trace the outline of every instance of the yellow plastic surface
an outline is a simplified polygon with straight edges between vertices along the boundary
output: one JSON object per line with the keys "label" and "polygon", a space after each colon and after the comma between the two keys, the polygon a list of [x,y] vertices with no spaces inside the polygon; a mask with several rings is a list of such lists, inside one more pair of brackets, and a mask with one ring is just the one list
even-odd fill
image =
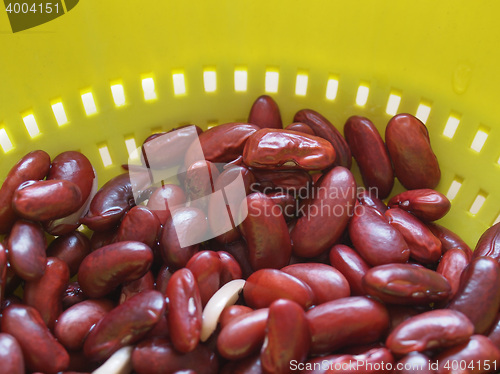
{"label": "yellow plastic surface", "polygon": [[[203,126],[245,119],[254,98],[266,92],[266,83],[279,74],[277,92],[268,92],[279,102],[285,122],[290,122],[296,110],[307,107],[320,111],[340,129],[348,116],[358,114],[370,117],[382,132],[389,118],[386,109],[390,94],[401,96],[398,112],[409,112],[425,119],[425,104],[430,111],[426,121],[442,170],[442,179],[438,189],[446,195],[454,180],[462,184],[452,203],[452,211],[441,223],[458,232],[472,247],[485,229],[500,218],[500,138],[499,99],[500,75],[498,71],[500,31],[498,24],[500,1],[403,0],[311,1],[228,0],[224,1],[111,1],[83,0],[70,12],[48,23],[13,34],[1,4],[0,10],[0,181],[4,178],[12,164],[30,150],[43,148],[53,156],[64,150],[77,149],[87,154],[98,171],[100,183],[119,172],[119,165],[127,161],[128,153],[125,141],[133,138],[138,146],[149,133],[189,122]],[[97,113],[86,115],[81,95],[92,93]],[[453,139],[442,134],[451,115],[460,120]],[[470,148],[479,129],[486,131],[488,136],[480,152]],[[116,106],[111,89],[116,84],[122,84],[126,105]],[[68,122],[60,127],[54,114],[53,105],[61,102]],[[109,151],[112,164],[104,167],[99,150],[105,145]],[[25,124],[34,121],[41,133],[31,139]],[[475,215],[470,212],[478,194],[487,198]],[[179,86],[174,86],[174,74],[183,74],[186,92]],[[366,103],[358,96],[359,85],[369,88]],[[237,79],[239,91],[235,90],[235,69],[239,78],[247,73],[247,86]],[[214,71],[216,76],[214,93],[210,80]],[[337,80],[338,88],[334,99],[332,90]],[[147,87],[154,81],[154,93]]]}

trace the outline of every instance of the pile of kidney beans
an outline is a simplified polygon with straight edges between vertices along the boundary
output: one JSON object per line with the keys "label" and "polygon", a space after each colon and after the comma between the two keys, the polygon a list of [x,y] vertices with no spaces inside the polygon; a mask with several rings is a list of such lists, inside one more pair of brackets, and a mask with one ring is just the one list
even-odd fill
{"label": "pile of kidney beans", "polygon": [[[495,373],[500,367],[500,224],[496,224],[484,233],[473,252],[456,234],[434,222],[450,210],[450,201],[434,189],[440,180],[440,171],[425,125],[410,114],[397,114],[386,126],[385,142],[369,119],[353,115],[344,125],[344,136],[323,116],[309,108],[295,113],[294,122],[284,129],[278,105],[268,96],[261,96],[253,103],[247,123],[228,123],[203,131],[196,128],[206,161],[191,161],[189,150],[184,160],[187,172],[179,176],[180,183],[147,188],[136,200],[128,171],[108,181],[96,192],[97,180],[90,161],[80,152],[66,151],[52,159],[42,150],[30,152],[12,168],[0,190],[0,296],[1,304],[0,373],[57,372],[210,374],[217,373]],[[192,201],[225,187],[239,175],[244,181],[248,214],[241,224],[203,243],[182,247],[176,234],[206,232],[221,213],[208,207],[208,218]],[[168,147],[170,158],[191,146],[180,139],[163,142],[157,133],[143,143],[157,139],[156,148]],[[356,160],[366,189],[359,189],[350,170],[353,156]],[[390,195],[396,177],[407,190],[383,202]],[[162,206],[186,204],[175,211]],[[214,163],[228,163],[220,169]],[[90,230],[77,230],[82,224]],[[238,208],[227,205],[228,212]]]}

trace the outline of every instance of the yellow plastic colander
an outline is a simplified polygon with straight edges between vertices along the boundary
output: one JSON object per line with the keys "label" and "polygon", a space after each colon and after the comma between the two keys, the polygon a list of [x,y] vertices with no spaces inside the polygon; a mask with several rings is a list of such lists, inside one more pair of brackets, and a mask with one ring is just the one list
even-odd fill
{"label": "yellow plastic colander", "polygon": [[[441,223],[459,233],[472,247],[485,229],[500,219],[500,71],[500,28],[498,24],[500,1],[363,0],[283,1],[241,0],[213,1],[113,1],[81,0],[71,11],[49,22],[27,30],[13,33],[5,9],[0,4],[0,181],[21,156],[33,149],[45,149],[53,156],[64,150],[76,149],[86,153],[98,172],[100,184],[120,171],[120,163],[126,163],[130,151],[153,131],[165,130],[181,124],[194,123],[203,127],[236,120],[245,120],[253,100],[262,93],[269,93],[279,103],[285,123],[291,122],[294,112],[305,107],[320,111],[341,130],[347,117],[356,114],[370,117],[382,133],[387,122],[395,112],[413,113],[428,126],[433,147],[440,161],[443,176],[437,189],[452,199],[452,210]],[[402,190],[398,184],[393,192]]]}

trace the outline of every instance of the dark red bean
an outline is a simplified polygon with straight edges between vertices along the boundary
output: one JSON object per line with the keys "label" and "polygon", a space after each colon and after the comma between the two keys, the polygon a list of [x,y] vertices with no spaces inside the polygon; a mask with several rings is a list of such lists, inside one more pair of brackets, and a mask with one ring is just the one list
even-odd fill
{"label": "dark red bean", "polygon": [[291,230],[291,238],[293,245],[292,249],[294,254],[301,257],[314,257],[329,249],[340,238],[346,227],[353,210],[356,199],[356,183],[352,174],[349,170],[343,167],[336,167],[322,177],[315,192],[316,193],[307,206],[305,214],[297,220],[295,227]]}
{"label": "dark red bean", "polygon": [[420,219],[424,221],[434,221],[439,219],[446,215],[446,213],[451,209],[451,204],[447,197],[437,191],[430,189],[417,189],[415,190],[405,191],[391,198],[388,204],[391,208],[398,207],[413,214]]}
{"label": "dark red bean", "polygon": [[245,189],[246,195],[250,194],[251,192],[255,192],[255,186],[256,178],[253,170],[250,169],[243,165],[225,167],[225,169],[215,180],[214,186],[216,191],[224,188],[228,186],[237,179],[238,175],[242,177],[243,183]]}
{"label": "dark red bean", "polygon": [[398,114],[391,119],[386,127],[385,138],[389,153],[393,162],[395,173],[398,179],[405,188],[410,189],[435,188],[440,181],[441,173],[437,159],[431,147],[427,128],[420,120],[409,114]]}
{"label": "dark red bean", "polygon": [[444,301],[450,298],[451,288],[446,278],[436,272],[426,268],[409,264],[387,264],[374,267],[369,270],[363,278],[363,286],[367,294],[376,297],[385,302],[390,303],[408,305],[425,305],[431,302]]}
{"label": "dark red bean", "polygon": [[80,265],[83,260],[91,251],[91,244],[89,239],[83,234],[77,231],[60,236],[51,242],[47,250],[47,257],[55,257],[63,261],[67,264],[70,271],[70,277],[74,276],[78,271]]}
{"label": "dark red bean", "polygon": [[246,304],[255,309],[268,307],[274,301],[280,299],[286,299],[293,300],[306,309],[310,307],[313,303],[314,295],[310,287],[302,281],[293,276],[276,269],[262,269],[253,273],[247,280],[243,289],[243,294]]}
{"label": "dark red bean", "polygon": [[45,151],[37,150],[26,155],[11,168],[0,189],[0,234],[7,234],[14,224],[16,219],[16,215],[12,206],[12,200],[15,192],[22,183],[29,180],[40,180],[45,178],[50,168],[50,157]]}
{"label": "dark red bean", "polygon": [[5,292],[7,276],[8,263],[6,250],[3,244],[1,242],[0,244],[0,305],[3,301],[5,296]]}
{"label": "dark red bean", "polygon": [[156,245],[157,239],[161,229],[160,221],[154,213],[146,207],[142,206],[135,206],[128,211],[121,222],[117,232],[115,240],[116,242],[127,241],[137,241],[145,244],[152,248]]}
{"label": "dark red bean", "polygon": [[119,304],[123,303],[135,295],[144,291],[149,290],[155,290],[154,286],[155,280],[153,275],[151,271],[148,271],[145,275],[140,278],[136,280],[125,283],[122,287],[119,300]]}
{"label": "dark red bean", "polygon": [[156,280],[155,289],[161,292],[162,294],[166,295],[166,291],[168,283],[173,273],[171,269],[166,265],[163,265],[158,272]]}
{"label": "dark red bean", "polygon": [[435,370],[431,366],[431,361],[429,357],[421,353],[417,352],[412,352],[401,359],[396,363],[395,374],[434,374]]}
{"label": "dark red bean", "polygon": [[485,256],[490,257],[500,262],[500,223],[497,223],[489,228],[483,233],[478,242],[473,253],[473,258],[476,258],[480,256]]}
{"label": "dark red bean", "polygon": [[436,309],[410,318],[403,322],[393,330],[387,338],[386,345],[394,354],[403,355],[415,351],[423,352],[429,350],[438,350],[442,348],[450,347],[467,341],[472,335],[474,330],[474,326],[464,314],[452,310]]}
{"label": "dark red bean", "polygon": [[441,241],[442,245],[442,252],[444,253],[452,248],[458,248],[463,250],[470,262],[472,255],[472,251],[468,245],[456,234],[450,230],[442,226],[432,222],[426,224],[433,234]]}
{"label": "dark red bean", "polygon": [[280,112],[279,108],[277,104],[270,96],[266,95],[262,95],[257,98],[253,104],[249,114],[248,121],[250,123],[258,126],[261,128],[269,128],[282,129],[282,121]]}
{"label": "dark red bean", "polygon": [[366,206],[361,206],[362,209],[357,209],[349,224],[349,235],[354,246],[357,251],[369,264],[374,266],[391,263],[405,263],[409,258],[410,250],[401,233],[395,228],[390,225],[386,218],[373,208]]}
{"label": "dark red bean", "polygon": [[222,264],[217,253],[212,251],[201,251],[196,254],[190,259],[185,267],[191,271],[198,285],[202,304],[203,308],[208,301],[221,286],[221,282],[220,277],[222,269]]}
{"label": "dark red bean", "polygon": [[239,264],[236,260],[230,253],[223,251],[218,251],[217,253],[220,259],[222,266],[220,277],[221,285],[223,285],[234,279],[242,279],[242,272],[241,268]]}
{"label": "dark red bean", "polygon": [[311,336],[311,344],[310,353],[316,354],[327,353],[346,346],[365,344],[375,342],[384,336],[389,326],[389,316],[385,307],[379,302],[363,297],[349,297],[328,302],[315,307],[307,311],[306,315],[309,325]]}
{"label": "dark red bean", "polygon": [[331,266],[318,263],[299,263],[283,267],[281,271],[296,277],[308,285],[313,292],[314,296],[313,304],[318,305],[328,301],[350,296],[350,287],[347,280],[340,271]]}
{"label": "dark red bean", "polygon": [[279,191],[284,192],[296,196],[300,194],[305,195],[307,194],[312,184],[312,178],[308,172],[301,170],[272,170],[252,169],[253,173],[255,176],[258,183],[258,187],[260,191],[267,193],[275,189]]}
{"label": "dark red bean", "polygon": [[488,331],[495,319],[500,306],[500,266],[495,259],[487,257],[477,257],[464,269],[461,279],[460,286],[455,296],[449,303],[448,308],[462,312],[471,320],[475,328],[474,332],[482,334]]}
{"label": "dark red bean", "polygon": [[500,314],[497,314],[497,316],[490,329],[487,336],[499,350],[500,348]]}
{"label": "dark red bean", "polygon": [[242,374],[262,374],[263,372],[259,354],[255,354],[240,360],[234,361],[230,361],[226,364],[225,364],[220,373],[221,374],[235,374],[233,373]]}
{"label": "dark red bean", "polygon": [[384,202],[379,198],[377,196],[377,191],[371,190],[363,190],[357,194],[359,204],[366,206],[369,206],[373,208],[382,214],[384,214],[387,210],[388,209]]}
{"label": "dark red bean", "polygon": [[192,272],[188,269],[184,268],[176,271],[172,276],[167,286],[167,290],[166,294],[169,300],[169,311],[167,319],[170,333],[170,337],[176,350],[185,353],[193,351],[199,343],[201,331],[202,319],[202,308],[199,290]]}
{"label": "dark red bean", "polygon": [[344,126],[344,133],[345,137],[353,156],[357,162],[366,188],[377,188],[378,196],[382,199],[387,197],[391,191],[394,184],[394,174],[391,162],[386,146],[377,129],[369,119],[361,116],[351,116],[347,120]]}
{"label": "dark red bean", "polygon": [[452,248],[445,253],[442,257],[436,270],[440,274],[446,278],[450,284],[451,288],[451,298],[455,295],[459,288],[461,276],[464,270],[467,266],[469,262],[467,256],[461,249],[457,248]]}
{"label": "dark red bean", "polygon": [[83,301],[72,306],[63,312],[59,317],[55,325],[54,334],[60,343],[67,349],[73,351],[82,350],[85,339],[90,331],[106,314],[112,310],[114,306],[111,301],[104,299],[98,300],[89,300]]}
{"label": "dark red bean", "polygon": [[130,241],[128,242],[121,242],[109,245],[96,250],[87,256],[80,265],[78,276],[80,285],[82,289],[89,297],[96,298],[103,297],[112,291],[122,283],[135,280],[143,276],[149,269],[153,260],[153,252],[148,246],[142,243]]}
{"label": "dark red bean", "polygon": [[333,146],[337,155],[334,166],[343,166],[350,169],[352,164],[352,156],[348,144],[341,134],[327,119],[317,112],[309,109],[304,109],[297,112],[294,117],[294,122],[300,122],[306,124],[314,131],[315,135],[323,138],[330,142]]}
{"label": "dark red bean", "polygon": [[119,349],[127,345],[133,344],[141,340],[154,326],[165,312],[166,304],[164,296],[158,291],[150,290],[137,294],[108,313],[92,328],[85,341],[84,346],[85,355],[90,359],[94,361],[101,361],[108,358]]}
{"label": "dark red bean", "polygon": [[47,374],[54,374],[58,372],[66,370],[69,365],[69,356],[64,348],[54,337],[46,326],[37,310],[31,307],[22,305],[12,305],[3,311],[3,316],[1,322],[1,331],[12,335],[18,342],[22,350],[25,363],[28,369],[32,371],[40,371]]}
{"label": "dark red bean", "polygon": [[22,220],[18,220],[13,226],[7,241],[8,255],[9,262],[18,276],[27,281],[36,280],[42,277],[46,266],[46,240],[41,226],[37,223]]}
{"label": "dark red bean", "polygon": [[285,192],[276,191],[278,192],[273,192],[266,194],[275,204],[279,206],[284,217],[286,221],[289,221],[295,217],[298,206],[298,201],[291,195]]}
{"label": "dark red bean", "polygon": [[390,316],[390,325],[389,332],[391,332],[398,326],[405,321],[412,317],[422,313],[426,309],[418,309],[413,306],[402,305],[392,304],[387,304],[386,306]]}
{"label": "dark red bean", "polygon": [[90,240],[91,242],[91,250],[93,251],[102,247],[106,246],[115,242],[115,240],[117,233],[118,228],[117,227],[107,231],[96,231],[92,232]]}
{"label": "dark red bean", "polygon": [[310,126],[304,123],[296,122],[293,123],[285,127],[286,130],[290,130],[298,132],[301,132],[310,135],[316,135],[315,133]]}
{"label": "dark red bean", "polygon": [[62,298],[62,305],[64,310],[65,310],[74,305],[88,299],[88,297],[82,290],[78,282],[70,282],[66,287],[63,293]]}
{"label": "dark red bean", "polygon": [[[215,182],[219,176],[219,172],[215,164],[209,161],[203,160],[199,160],[190,165],[186,172],[184,184],[187,196],[192,203],[201,204],[200,207],[205,207],[208,203],[208,198],[202,199],[211,194],[215,191],[214,186]],[[195,203],[198,198],[202,200]]]}
{"label": "dark red bean", "polygon": [[12,335],[5,333],[0,333],[0,361],[2,365],[0,369],[0,373],[5,374],[25,374],[25,368],[23,354],[20,346],[16,339]]}
{"label": "dark red bean", "polygon": [[253,273],[253,270],[250,264],[248,257],[248,248],[245,242],[241,241],[235,241],[237,242],[227,243],[221,246],[220,244],[215,247],[217,248],[226,251],[237,261],[242,271],[242,277],[245,279]]}
{"label": "dark red bean", "polygon": [[171,214],[169,207],[173,207],[183,205],[187,200],[184,190],[178,186],[171,184],[165,184],[155,190],[150,197],[147,204],[147,208],[151,210],[155,214],[156,214],[162,225],[164,225],[167,219]]}
{"label": "dark red bean", "polygon": [[342,273],[348,282],[349,284],[352,295],[356,295],[360,296],[365,294],[362,284],[362,278],[371,267],[365,262],[361,256],[349,247],[341,244],[333,246],[329,254],[329,257],[331,265]]}
{"label": "dark red bean", "polygon": [[224,308],[219,318],[219,322],[221,329],[228,325],[232,321],[253,311],[253,309],[243,305],[231,305]]}

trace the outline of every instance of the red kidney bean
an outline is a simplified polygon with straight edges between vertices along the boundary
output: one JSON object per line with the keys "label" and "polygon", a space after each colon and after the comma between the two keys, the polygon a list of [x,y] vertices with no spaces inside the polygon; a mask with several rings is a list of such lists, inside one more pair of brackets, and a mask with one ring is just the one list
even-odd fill
{"label": "red kidney bean", "polygon": [[91,243],[91,251],[101,248],[110,244],[114,243],[117,233],[118,228],[117,227],[107,231],[96,231],[92,232],[90,239]]}
{"label": "red kidney bean", "polygon": [[250,169],[243,165],[237,165],[228,167],[216,178],[214,183],[215,191],[222,189],[231,184],[237,177],[241,175],[247,196],[250,192],[254,192],[254,186],[256,179],[254,171]]}
{"label": "red kidney bean", "polygon": [[300,263],[283,267],[281,271],[296,277],[308,285],[314,293],[313,305],[318,305],[328,301],[350,296],[350,287],[348,281],[340,271],[331,266],[318,263]]}
{"label": "red kidney bean", "polygon": [[415,351],[423,352],[429,350],[437,350],[443,348],[450,347],[467,341],[472,335],[474,330],[474,326],[464,314],[450,310],[438,309],[426,312],[410,318],[403,322],[393,330],[387,338],[386,345],[392,352],[398,355],[403,355]]}
{"label": "red kidney bean", "polygon": [[442,245],[439,239],[435,237],[429,229],[417,218],[404,210],[397,208],[393,208],[385,211],[385,217],[388,219],[389,223],[401,233],[410,250],[410,257],[424,264],[429,264],[437,262],[441,256],[442,250],[441,252]]}
{"label": "red kidney bean", "polygon": [[443,276],[432,270],[410,264],[388,264],[375,267],[369,270],[363,278],[363,286],[366,293],[383,301],[389,303],[408,305],[424,305],[431,302],[444,301],[450,297],[451,292],[451,288],[447,280]]}
{"label": "red kidney bean", "polygon": [[356,200],[356,183],[352,174],[348,169],[341,167],[336,167],[323,176],[318,184],[318,188],[313,190],[315,194],[312,198],[310,203],[307,207],[307,214],[298,219],[296,224],[291,233],[291,238],[293,245],[292,249],[294,254],[301,257],[315,257],[330,248],[341,236],[347,225]]}
{"label": "red kidney bean", "polygon": [[162,266],[158,272],[155,284],[155,289],[159,291],[163,294],[166,295],[166,291],[168,283],[173,273],[171,269],[166,265],[162,265]]}
{"label": "red kidney bean", "polygon": [[[217,163],[231,162],[243,154],[243,150],[248,138],[260,128],[258,126],[246,123],[226,123],[214,127],[206,131],[199,136],[199,141],[206,160]],[[197,142],[194,142],[186,152],[185,166],[188,167],[196,161],[198,161],[198,152],[196,152]]]}
{"label": "red kidney bean", "polygon": [[0,373],[5,374],[25,374],[25,367],[24,363],[23,354],[20,346],[16,339],[12,335],[5,333],[0,333],[0,361],[2,362],[2,366],[0,369]]}
{"label": "red kidney bean", "polygon": [[47,256],[57,258],[63,261],[67,264],[70,271],[70,277],[73,277],[78,271],[80,265],[83,260],[91,251],[91,244],[89,239],[82,233],[76,231],[65,235],[60,236],[51,242],[47,250]]}
{"label": "red kidney bean", "polygon": [[222,264],[217,253],[212,251],[202,251],[197,253],[190,259],[185,267],[191,271],[198,285],[202,304],[203,308],[209,300],[220,287],[221,283],[220,277],[222,269]]}
{"label": "red kidney bean", "polygon": [[145,206],[135,206],[128,211],[121,222],[116,235],[115,240],[116,242],[127,241],[137,241],[145,244],[152,248],[156,245],[157,238],[161,230],[161,225],[159,220],[155,214]]}
{"label": "red kidney bean", "polygon": [[127,345],[133,344],[141,340],[154,326],[165,312],[166,305],[164,296],[160,292],[152,290],[148,290],[134,296],[105,315],[90,331],[84,343],[84,351],[86,356],[93,361],[101,361],[108,358],[119,349]]}
{"label": "red kidney bean", "polygon": [[279,191],[288,193],[294,196],[302,193],[303,194],[308,192],[309,188],[312,184],[312,179],[309,173],[303,170],[271,170],[253,169],[252,171],[258,183],[259,190],[266,193],[276,189]]}
{"label": "red kidney bean", "polygon": [[386,146],[377,129],[369,119],[361,116],[351,116],[347,120],[344,126],[344,133],[345,137],[353,156],[357,161],[364,183],[367,188],[373,187],[377,189],[378,195],[382,199],[388,196],[391,191],[394,184],[394,174],[391,162]]}
{"label": "red kidney bean", "polygon": [[171,184],[165,184],[155,190],[150,197],[146,206],[155,214],[156,214],[162,225],[164,225],[167,219],[171,214],[169,206],[175,206],[184,204],[187,200],[184,190],[178,186]]}
{"label": "red kidney bean", "polygon": [[70,359],[70,363],[67,371],[62,372],[62,374],[89,374],[100,367],[99,363],[89,361],[85,356],[83,351],[78,351],[74,352],[70,351],[69,353]]}
{"label": "red kidney bean", "polygon": [[120,221],[128,210],[135,206],[133,191],[129,173],[125,173],[117,176],[106,183],[96,194],[92,200],[88,214],[80,221],[94,231],[107,231],[117,226]]}
{"label": "red kidney bean", "polygon": [[391,263],[405,263],[409,258],[410,250],[401,233],[389,223],[387,219],[376,210],[368,206],[362,206],[352,218],[348,228],[350,237],[355,249],[369,264],[374,266]]}
{"label": "red kidney bean", "polygon": [[5,295],[9,295],[15,292],[15,291],[21,284],[23,280],[17,275],[12,267],[9,262],[9,264],[6,269],[5,290]]}
{"label": "red kidney bean", "polygon": [[12,305],[3,311],[3,316],[1,322],[1,331],[12,335],[18,342],[22,350],[25,363],[28,369],[32,371],[40,371],[44,373],[50,374],[65,370],[69,364],[69,358],[68,354],[61,344],[57,341],[46,326],[37,310],[31,307],[22,305]]}
{"label": "red kidney bean", "polygon": [[260,269],[249,276],[243,290],[243,294],[246,304],[255,309],[268,307],[274,301],[280,299],[288,299],[296,302],[307,310],[313,303],[314,295],[311,289],[307,284],[295,277],[279,270],[273,269]]}
{"label": "red kidney bean", "polygon": [[136,346],[132,354],[132,364],[134,371],[140,374],[173,374],[181,370],[192,370],[199,374],[218,374],[218,364],[217,355],[204,345],[199,345],[194,351],[184,354],[177,352],[168,340],[160,338],[155,338],[143,341]]}
{"label": "red kidney bean", "polygon": [[250,123],[256,125],[261,128],[269,128],[282,129],[282,121],[280,112],[279,108],[277,104],[270,96],[266,95],[262,95],[257,98],[253,104],[249,114],[248,121]]}
{"label": "red kidney bean", "polygon": [[217,253],[220,259],[222,266],[220,277],[221,281],[221,285],[223,285],[234,279],[242,279],[242,272],[241,268],[239,264],[236,260],[230,253],[223,251],[218,251]]}
{"label": "red kidney bean", "polygon": [[346,141],[339,131],[324,117],[319,113],[309,109],[304,109],[297,112],[294,117],[294,122],[300,122],[306,124],[314,131],[315,135],[325,139],[330,142],[333,146],[337,155],[334,165],[337,166],[343,166],[349,169],[351,168],[352,160],[351,152]]}
{"label": "red kidney bean", "polygon": [[154,290],[154,281],[155,283],[154,277],[151,271],[148,271],[144,276],[136,280],[129,282],[125,283],[122,287],[120,295],[119,304],[123,303],[135,295],[144,291],[149,290]]}
{"label": "red kidney bean", "polygon": [[458,248],[463,250],[470,262],[472,255],[472,251],[468,245],[456,234],[450,230],[442,226],[432,222],[426,224],[433,234],[441,241],[442,245],[442,252],[444,253],[452,248]]}
{"label": "red kidney bean", "polygon": [[85,339],[92,328],[108,313],[115,307],[111,301],[104,299],[83,301],[72,306],[63,312],[59,317],[55,325],[54,334],[60,343],[67,349],[71,351],[77,351],[82,349]]}
{"label": "red kidney bean", "polygon": [[105,296],[112,291],[122,283],[135,280],[143,276],[149,269],[153,260],[153,251],[146,245],[139,242],[128,241],[111,244],[96,250],[87,256],[82,262],[80,266],[78,275],[80,285],[85,293],[92,298],[97,298]]}
{"label": "red kidney bean", "polygon": [[14,224],[16,219],[16,215],[11,203],[16,190],[23,182],[31,180],[40,180],[45,178],[50,168],[50,157],[45,151],[37,150],[26,155],[12,167],[2,185],[0,192],[0,234],[7,234]]}
{"label": "red kidney bean", "polygon": [[47,259],[45,272],[40,279],[33,281],[26,281],[24,288],[24,295],[23,297],[25,304],[33,307],[38,310],[45,324],[52,330],[57,318],[62,313],[62,296],[70,277],[70,273],[68,267],[65,262],[57,258],[49,257]]}
{"label": "red kidney bean", "polygon": [[426,310],[417,309],[415,306],[411,306],[401,305],[393,304],[386,305],[390,318],[390,325],[389,332],[392,332],[395,328],[408,319],[421,313]]}
{"label": "red kidney bean", "polygon": [[260,169],[287,169],[320,170],[325,169],[331,166],[335,160],[336,155],[333,146],[327,141],[319,137],[315,136],[287,130],[269,129],[260,129],[248,138],[243,153],[243,160],[245,164],[253,168]]}
{"label": "red kidney bean", "polygon": [[66,287],[63,293],[62,298],[62,305],[64,310],[76,304],[88,299],[88,297],[82,290],[78,282],[70,282]]}
{"label": "red kidney bean", "polygon": [[276,191],[278,192],[267,193],[267,195],[275,204],[279,206],[284,217],[286,221],[290,221],[292,219],[296,216],[297,206],[297,200],[291,195],[285,192]]}
{"label": "red kidney bean", "polygon": [[240,360],[234,361],[229,361],[222,369],[220,373],[223,374],[235,374],[233,373],[242,374],[262,374],[263,371],[260,359],[260,355],[256,354],[253,355]]}
{"label": "red kidney bean", "polygon": [[46,266],[46,240],[41,226],[37,223],[22,220],[18,220],[13,226],[7,241],[8,255],[9,262],[18,276],[27,281],[36,280],[42,277]]}
{"label": "red kidney bean", "polygon": [[261,308],[234,319],[222,328],[217,338],[217,350],[222,357],[232,360],[237,360],[248,356],[259,350],[264,340],[266,332],[266,325],[269,313],[269,308]]}
{"label": "red kidney bean", "polygon": [[306,314],[311,335],[311,344],[310,353],[316,354],[327,353],[346,346],[372,343],[382,338],[387,331],[389,326],[389,316],[387,311],[383,304],[365,297],[359,297],[355,296],[336,300],[324,303],[309,310]]}
{"label": "red kidney bean", "polygon": [[[161,252],[162,257],[166,264],[179,268],[184,267],[192,256],[198,251],[199,245],[205,238],[208,228],[207,218],[204,213],[200,209],[193,207],[183,207],[175,210],[167,220],[163,228],[162,233],[160,238]],[[180,245],[185,242],[190,242],[195,244],[184,246]]]}
{"label": "red kidney bean", "polygon": [[404,187],[410,190],[414,189],[431,188],[436,187],[440,180],[441,174],[437,159],[431,147],[427,128],[420,120],[409,114],[399,114],[391,118],[386,128],[385,139],[389,153],[393,162],[395,173],[398,179]]}
{"label": "red kidney bean", "polygon": [[169,300],[169,310],[167,318],[170,335],[173,344],[176,350],[185,353],[193,351],[199,343],[201,331],[202,319],[202,308],[200,294],[197,284],[192,272],[188,269],[184,268],[176,271],[172,276],[167,286],[167,290],[166,294]]}
{"label": "red kidney bean", "polygon": [[333,246],[329,254],[329,257],[331,265],[342,273],[348,282],[349,283],[351,294],[360,296],[365,294],[362,284],[362,278],[371,267],[365,262],[361,256],[349,247],[341,244]]}
{"label": "red kidney bean", "polygon": [[[169,337],[169,333],[168,324],[166,313],[160,317],[160,319],[154,326],[146,335],[143,340],[150,339],[156,337],[167,338]],[[168,309],[168,300],[166,300],[167,304],[167,311]]]}
{"label": "red kidney bean", "polygon": [[239,265],[242,272],[242,278],[246,279],[254,272],[250,264],[248,257],[248,247],[246,243],[242,241],[235,241],[237,242],[227,243],[222,245],[218,242],[214,247],[213,243],[217,243],[212,241],[212,248],[216,249],[220,249],[225,251],[229,253],[236,261]]}
{"label": "red kidney bean", "polygon": [[266,328],[266,337],[261,352],[261,363],[265,372],[270,373],[292,373],[290,365],[291,361],[301,362],[305,361],[308,353],[310,342],[310,336],[307,322],[304,311],[301,306],[290,300],[277,300],[270,305]]}
{"label": "red kidney bean", "polygon": [[384,214],[387,210],[388,209],[384,202],[381,200],[376,196],[377,192],[377,191],[373,192],[373,190],[362,190],[362,191],[358,193],[358,200],[359,204],[366,206],[369,206],[373,208],[379,212],[379,213]]}
{"label": "red kidney bean", "polygon": [[219,318],[219,322],[221,329],[228,325],[232,321],[253,311],[251,308],[243,305],[231,305],[224,308]]}
{"label": "red kidney bean", "polygon": [[7,276],[8,263],[6,250],[3,244],[1,242],[0,244],[0,303],[2,303],[5,296],[5,292]]}
{"label": "red kidney bean", "polygon": [[462,367],[471,368],[470,373],[484,374],[497,372],[498,368],[498,363],[500,359],[500,351],[487,337],[480,335],[473,335],[468,342],[463,343],[447,349],[435,356],[435,359],[439,366],[437,370],[437,374],[442,374],[458,372],[459,373],[466,373],[466,371],[453,371],[452,368]]}
{"label": "red kidney bean", "polygon": [[437,191],[430,189],[417,189],[403,192],[391,198],[388,204],[391,208],[398,207],[413,214],[420,219],[424,221],[434,221],[444,217],[451,207],[451,204],[447,197]]}
{"label": "red kidney bean", "polygon": [[490,257],[500,262],[500,224],[497,223],[486,230],[482,235],[479,240],[473,253],[473,258],[476,258],[480,256],[485,256]]}
{"label": "red kidney bean", "polygon": [[500,266],[497,261],[488,257],[477,257],[466,267],[462,274],[461,279],[460,286],[455,296],[449,303],[448,308],[462,312],[471,320],[475,328],[474,332],[482,334],[488,331],[494,321],[500,306]]}
{"label": "red kidney bean", "polygon": [[260,193],[252,193],[241,203],[240,212],[247,211],[247,215],[240,226],[240,230],[248,245],[248,255],[251,266],[255,270],[266,268],[281,268],[289,263],[292,250],[290,236],[285,219],[280,209],[267,195]]}
{"label": "red kidney bean", "polygon": [[72,182],[63,180],[45,180],[43,181],[27,181],[20,185],[13,195],[12,203],[16,213],[23,218],[35,221],[45,221],[64,217],[78,210],[83,203],[79,186]]}
{"label": "red kidney bean", "polygon": [[[193,204],[196,200],[211,194],[215,191],[214,186],[215,182],[220,174],[215,164],[209,161],[203,160],[199,160],[190,165],[186,173],[184,184],[188,198]],[[205,204],[200,205],[204,206]]]}
{"label": "red kidney bean", "polygon": [[431,361],[429,357],[421,353],[417,352],[412,352],[401,359],[396,363],[394,373],[397,374],[435,374],[435,370],[431,369]]}
{"label": "red kidney bean", "polygon": [[461,275],[468,264],[469,260],[466,255],[461,249],[457,248],[452,248],[445,253],[442,257],[436,270],[440,274],[446,278],[450,284],[451,288],[451,298],[455,295],[459,288]]}
{"label": "red kidney bean", "polygon": [[490,329],[487,336],[495,345],[499,350],[500,348],[500,314],[497,314],[497,316]]}
{"label": "red kidney bean", "polygon": [[289,130],[299,132],[304,133],[308,135],[316,135],[315,133],[310,126],[304,123],[296,122],[292,123],[285,127],[285,130]]}

